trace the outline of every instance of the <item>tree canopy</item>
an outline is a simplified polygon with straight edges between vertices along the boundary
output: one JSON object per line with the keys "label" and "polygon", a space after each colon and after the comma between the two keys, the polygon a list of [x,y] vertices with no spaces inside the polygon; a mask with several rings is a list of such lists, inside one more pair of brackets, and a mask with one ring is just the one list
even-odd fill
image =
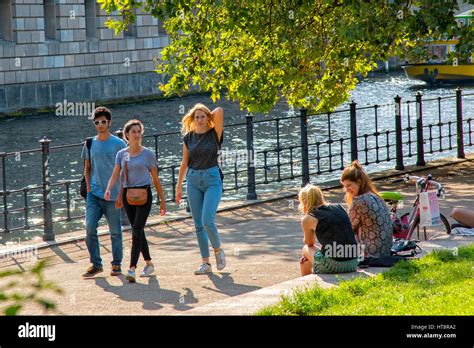
{"label": "tree canopy", "polygon": [[210,92],[214,102],[224,94],[229,100],[238,101],[242,109],[252,112],[268,112],[283,97],[294,107],[304,107],[315,111],[330,110],[347,100],[359,77],[363,77],[374,68],[378,60],[385,60],[394,55],[402,57],[429,38],[447,38],[461,35],[459,46],[465,51],[473,48],[472,31],[474,27],[457,27],[453,14],[458,8],[457,1],[433,0],[211,0],[190,1],[186,0],[97,0],[107,12],[113,14],[107,25],[117,32],[123,31],[128,23],[135,20],[135,8],[164,20],[164,27],[170,37],[170,45],[163,49],[156,65],[156,72],[163,75],[163,81],[160,87],[166,96],[181,95],[189,90],[192,85],[198,85],[202,91]]}

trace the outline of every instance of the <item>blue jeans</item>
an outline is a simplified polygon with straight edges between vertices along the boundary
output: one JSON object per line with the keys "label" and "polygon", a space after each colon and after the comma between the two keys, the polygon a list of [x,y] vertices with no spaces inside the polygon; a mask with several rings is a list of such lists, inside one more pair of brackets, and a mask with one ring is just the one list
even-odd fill
{"label": "blue jeans", "polygon": [[102,267],[102,260],[100,256],[100,245],[97,231],[99,220],[105,215],[108,224],[112,245],[112,252],[113,258],[112,265],[121,265],[123,255],[122,240],[122,234],[120,220],[120,209],[115,209],[115,201],[107,201],[96,196],[89,192],[88,191],[86,201],[86,243],[90,257],[90,262],[97,267]]}
{"label": "blue jeans", "polygon": [[196,170],[189,168],[186,176],[187,182],[187,194],[199,246],[202,258],[206,258],[210,256],[208,242],[209,239],[213,248],[220,248],[220,240],[218,231],[215,223],[216,213],[222,194],[222,181],[220,176],[219,167],[215,166],[204,170]]}

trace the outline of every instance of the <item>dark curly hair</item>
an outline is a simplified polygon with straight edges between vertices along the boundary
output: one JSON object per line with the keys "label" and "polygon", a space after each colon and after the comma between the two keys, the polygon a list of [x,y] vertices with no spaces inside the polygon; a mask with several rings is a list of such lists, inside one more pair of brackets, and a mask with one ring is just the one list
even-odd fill
{"label": "dark curly hair", "polygon": [[103,116],[108,120],[110,121],[112,119],[112,115],[111,111],[107,108],[103,106],[100,106],[95,109],[92,114],[92,119],[94,120],[99,117]]}

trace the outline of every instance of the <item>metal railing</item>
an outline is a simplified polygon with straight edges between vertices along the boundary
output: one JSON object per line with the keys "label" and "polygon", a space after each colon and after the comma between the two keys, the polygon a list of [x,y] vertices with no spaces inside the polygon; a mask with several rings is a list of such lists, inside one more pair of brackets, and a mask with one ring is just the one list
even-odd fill
{"label": "metal railing", "polygon": [[[245,139],[245,147],[222,151],[245,153],[244,159],[240,161],[232,157],[231,164],[224,162],[224,191],[238,191],[246,188],[246,198],[250,200],[257,199],[257,192],[277,183],[295,184],[295,180],[301,179],[301,186],[309,183],[312,176],[316,178],[341,170],[350,162],[357,159],[364,165],[395,162],[395,169],[403,170],[407,159],[416,156],[416,165],[425,166],[425,156],[455,150],[458,158],[465,158],[465,147],[472,147],[472,111],[465,120],[463,112],[463,100],[474,106],[474,94],[464,94],[457,88],[456,95],[425,100],[419,92],[414,101],[404,101],[397,95],[393,104],[379,105],[358,108],[356,102],[351,102],[348,108],[325,113],[310,114],[304,109],[299,110],[299,114],[293,112],[284,117],[258,119],[250,115],[246,115],[245,122],[224,126],[224,138],[235,138],[230,143],[235,146],[235,141]],[[55,236],[54,227],[56,223],[65,223],[84,218],[84,214],[73,215],[76,204],[84,205],[77,195],[81,178],[52,182],[51,167],[51,154],[66,149],[79,149],[83,147],[83,143],[52,147],[50,139],[42,138],[38,149],[15,152],[0,152],[1,178],[0,195],[2,203],[0,233],[29,230],[35,227],[43,227],[43,241],[54,240]],[[160,150],[169,150],[169,144],[181,144],[181,132],[155,133],[144,137],[144,145],[152,145],[158,159],[160,176],[169,203],[174,199],[181,152],[160,155]],[[29,156],[41,153],[41,183],[11,190],[6,172],[7,159],[25,155]],[[426,117],[424,109],[428,104],[431,108],[430,117]],[[12,215],[16,215],[15,222],[21,221],[22,225],[12,226]],[[61,205],[64,213],[53,216]],[[37,218],[32,219],[31,214],[35,209]],[[430,122],[424,125],[424,118]],[[78,165],[82,173],[82,164]],[[382,116],[384,110],[388,113]]]}

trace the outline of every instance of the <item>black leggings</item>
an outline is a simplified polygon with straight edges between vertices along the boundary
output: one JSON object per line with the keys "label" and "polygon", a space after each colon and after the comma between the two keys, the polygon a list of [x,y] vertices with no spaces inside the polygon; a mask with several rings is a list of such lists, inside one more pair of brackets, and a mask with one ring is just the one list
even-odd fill
{"label": "black leggings", "polygon": [[127,188],[124,188],[123,195],[123,204],[132,227],[132,243],[130,267],[136,267],[141,252],[145,261],[150,261],[151,257],[149,251],[148,243],[145,235],[144,228],[148,217],[150,213],[153,199],[151,189],[148,185],[147,193],[148,191],[148,198],[146,204],[139,206],[129,205],[126,198]]}

